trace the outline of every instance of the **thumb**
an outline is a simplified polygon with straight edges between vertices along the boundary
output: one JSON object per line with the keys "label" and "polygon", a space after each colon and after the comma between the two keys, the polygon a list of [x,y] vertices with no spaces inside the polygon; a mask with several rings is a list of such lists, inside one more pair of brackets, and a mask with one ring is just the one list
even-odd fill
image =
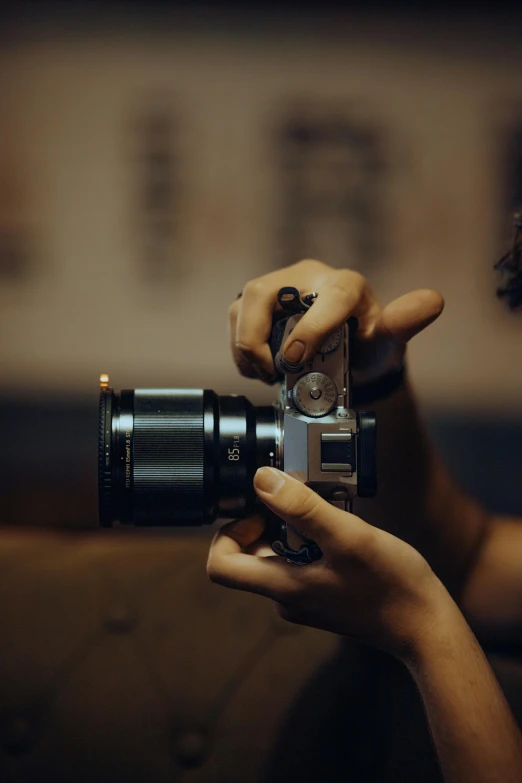
{"label": "thumb", "polygon": [[420,289],[404,295],[393,301],[383,309],[375,328],[374,336],[391,337],[395,343],[406,343],[438,318],[444,307],[444,301],[442,295],[436,291],[428,289]]}
{"label": "thumb", "polygon": [[334,507],[303,483],[283,472],[271,467],[262,467],[255,474],[254,485],[259,498],[281,519],[291,524],[298,533],[315,542],[325,551],[336,547],[341,531],[350,522],[350,535],[357,535],[358,530],[367,527],[365,523],[357,517]]}

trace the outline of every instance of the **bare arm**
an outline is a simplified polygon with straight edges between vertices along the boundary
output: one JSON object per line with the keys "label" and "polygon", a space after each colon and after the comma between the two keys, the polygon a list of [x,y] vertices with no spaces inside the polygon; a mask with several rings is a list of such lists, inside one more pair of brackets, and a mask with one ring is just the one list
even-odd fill
{"label": "bare arm", "polygon": [[420,690],[439,761],[446,783],[520,783],[522,779],[522,736],[502,692],[478,643],[455,604],[449,600],[441,600],[432,625],[421,637],[414,656],[408,662],[408,666]]}
{"label": "bare arm", "polygon": [[446,589],[417,550],[399,539],[331,506],[300,482],[271,468],[263,468],[256,474],[255,485],[259,497],[274,513],[320,544],[324,557],[310,566],[298,567],[272,555],[261,537],[263,525],[259,518],[247,519],[221,529],[210,551],[208,569],[213,580],[235,588],[260,593],[275,600],[283,617],[291,621],[345,634],[395,655],[408,666],[421,693],[442,770],[447,783],[522,783],[522,740],[519,730],[490,667],[466,621]]}
{"label": "bare arm", "polygon": [[376,411],[378,419],[378,462],[379,490],[376,499],[356,501],[356,512],[371,523],[401,537],[420,551],[454,597],[458,599],[489,530],[492,520],[476,501],[465,494],[452,478],[429,438],[419,413],[411,386],[407,382],[403,388],[382,402],[369,406]]}
{"label": "bare arm", "polygon": [[490,521],[486,537],[462,593],[461,606],[468,620],[481,640],[492,642],[522,644],[522,520],[499,517],[495,517]]}
{"label": "bare arm", "polygon": [[427,560],[460,605],[471,626],[483,641],[522,641],[522,521],[492,516],[458,487],[431,443],[419,414],[411,388],[407,384],[404,389],[374,407],[378,413],[379,437],[378,441],[379,495],[370,501],[357,500],[356,511],[371,523],[388,530],[412,544]]}

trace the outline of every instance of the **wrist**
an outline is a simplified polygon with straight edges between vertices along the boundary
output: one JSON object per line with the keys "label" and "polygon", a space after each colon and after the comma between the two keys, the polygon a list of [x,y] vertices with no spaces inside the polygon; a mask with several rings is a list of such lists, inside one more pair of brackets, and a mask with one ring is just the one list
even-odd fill
{"label": "wrist", "polygon": [[404,387],[406,375],[406,369],[404,363],[399,364],[399,365],[388,370],[383,374],[372,380],[364,383],[354,384],[352,391],[352,404],[354,408],[366,407],[391,398]]}
{"label": "wrist", "polygon": [[371,403],[362,404],[353,400],[353,393],[352,396],[352,408],[357,411],[364,410],[370,410],[380,414],[386,415],[388,411],[392,411],[396,415],[397,406],[410,409],[412,405],[416,406],[416,397],[409,378],[408,365],[404,365],[404,375],[401,383],[386,396],[376,399]]}
{"label": "wrist", "polygon": [[426,669],[442,656],[447,655],[458,633],[467,624],[451,596],[439,579],[433,574],[432,584],[423,599],[423,607],[412,635],[401,658],[414,677],[417,673]]}

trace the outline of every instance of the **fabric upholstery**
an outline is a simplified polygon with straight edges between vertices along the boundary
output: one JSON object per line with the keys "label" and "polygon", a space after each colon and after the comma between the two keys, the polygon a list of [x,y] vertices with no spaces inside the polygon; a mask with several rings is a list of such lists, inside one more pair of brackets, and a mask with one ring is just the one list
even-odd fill
{"label": "fabric upholstery", "polygon": [[[209,584],[205,571],[208,534],[125,532],[87,533],[5,529],[0,535],[0,779],[4,783],[102,783],[121,780],[130,783],[290,783],[300,781],[386,783],[441,782],[418,694],[404,666],[386,656],[339,640],[332,635],[281,621],[268,600]],[[512,706],[522,714],[522,676],[520,666],[513,662],[502,683],[516,692]]]}
{"label": "fabric upholstery", "polygon": [[0,548],[0,579],[3,599],[0,603],[0,780],[5,781],[177,781],[258,781],[261,776],[267,748],[273,745],[285,711],[310,673],[336,649],[335,637],[288,624],[278,617],[270,603],[256,596],[226,590],[208,582],[205,571],[207,537],[135,534],[80,535],[23,531],[2,534]]}

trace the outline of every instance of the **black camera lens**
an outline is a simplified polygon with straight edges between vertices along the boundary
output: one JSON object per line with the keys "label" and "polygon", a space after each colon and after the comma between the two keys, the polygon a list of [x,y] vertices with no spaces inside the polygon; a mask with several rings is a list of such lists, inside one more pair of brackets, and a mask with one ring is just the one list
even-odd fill
{"label": "black camera lens", "polygon": [[253,476],[258,467],[266,465],[279,466],[279,426],[277,410],[272,406],[255,407],[243,396],[219,396],[210,390],[150,389],[123,390],[119,394],[105,387],[100,394],[99,442],[99,498],[100,520],[105,527],[115,524],[146,526],[200,525],[211,522],[218,517],[239,517],[248,514],[254,506]]}

